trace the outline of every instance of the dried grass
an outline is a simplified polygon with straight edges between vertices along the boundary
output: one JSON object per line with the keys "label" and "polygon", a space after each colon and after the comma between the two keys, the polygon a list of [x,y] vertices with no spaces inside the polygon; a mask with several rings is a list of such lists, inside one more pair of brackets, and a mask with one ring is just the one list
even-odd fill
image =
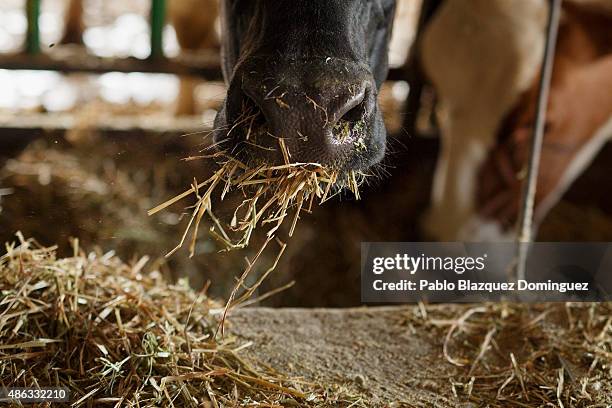
{"label": "dried grass", "polygon": [[[171,256],[185,244],[189,231],[193,231],[189,247],[190,255],[193,257],[201,221],[207,214],[213,225],[209,228],[212,236],[224,244],[227,250],[246,248],[249,244],[254,231],[258,226],[273,225],[267,232],[267,238],[275,237],[278,230],[293,209],[294,211],[289,236],[292,236],[301,213],[311,211],[315,199],[321,204],[333,196],[335,186],[345,185],[359,200],[359,182],[356,172],[349,172],[345,180],[338,180],[338,172],[329,170],[319,164],[311,163],[288,163],[276,166],[262,165],[250,168],[241,162],[222,153],[197,158],[221,159],[220,168],[208,179],[199,183],[195,181],[189,190],[148,211],[148,215],[153,215],[194,194],[197,200],[193,208],[192,216],[182,240],[167,256]],[[230,222],[221,222],[215,215],[213,209],[213,194],[221,190],[221,201],[232,191],[238,191],[245,198],[234,212]],[[231,238],[238,233],[238,238]]]}
{"label": "dried grass", "polygon": [[187,407],[255,406],[266,407],[294,406],[298,407],[347,406],[351,400],[341,403],[314,386],[286,378],[271,369],[263,371],[252,367],[262,365],[245,360],[240,353],[251,343],[240,343],[234,338],[216,339],[214,335],[219,319],[219,305],[207,297],[205,292],[195,293],[184,281],[172,286],[166,283],[158,272],[145,273],[146,257],[130,265],[123,263],[111,253],[84,253],[74,240],[74,256],[57,260],[54,248],[45,248],[19,235],[20,241],[17,245],[7,245],[7,252],[0,259],[0,386],[61,386],[70,389],[72,406],[136,406],[143,407],[164,406]]}
{"label": "dried grass", "polygon": [[[199,228],[205,216],[209,219],[211,225],[209,229],[211,236],[223,245],[227,251],[249,247],[254,231],[259,227],[269,227],[266,233],[266,239],[252,260],[247,260],[247,266],[237,282],[227,302],[219,328],[223,334],[225,318],[230,309],[250,299],[269,274],[273,272],[286,248],[286,244],[276,237],[282,224],[290,217],[291,223],[287,236],[292,237],[302,212],[310,213],[315,202],[321,204],[339,192],[341,187],[347,188],[359,199],[359,176],[353,170],[347,173],[345,180],[339,180],[339,172],[328,169],[316,163],[290,163],[290,154],[282,138],[278,138],[278,142],[286,164],[276,166],[264,165],[250,167],[223,152],[189,159],[213,159],[219,163],[219,169],[209,178],[201,183],[194,180],[191,188],[183,193],[148,211],[148,215],[153,215],[194,194],[196,199],[192,214],[181,240],[176,247],[166,255],[171,256],[184,246],[190,232],[191,236],[189,247],[190,256],[194,256],[199,233]],[[242,196],[242,200],[233,213],[231,220],[224,222],[215,215],[213,207],[215,193],[220,193],[220,201],[232,192],[236,192]],[[255,285],[247,286],[245,283],[260,258],[271,242],[278,243],[278,254],[271,265],[256,281]]]}
{"label": "dried grass", "polygon": [[463,374],[449,378],[453,394],[460,400],[468,400],[481,406],[496,407],[539,407],[543,406],[566,407],[609,407],[612,403],[612,303],[550,303],[537,305],[519,304],[489,304],[470,307],[445,306],[446,312],[441,315],[438,308],[426,316],[424,329],[429,331],[442,329],[446,331],[443,349],[446,361],[458,367]]}

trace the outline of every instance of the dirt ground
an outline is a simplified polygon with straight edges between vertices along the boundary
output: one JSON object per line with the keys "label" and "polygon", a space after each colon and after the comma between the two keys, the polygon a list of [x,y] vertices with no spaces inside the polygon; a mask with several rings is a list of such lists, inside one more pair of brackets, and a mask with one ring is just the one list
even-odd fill
{"label": "dirt ground", "polygon": [[[429,379],[439,377],[442,370],[431,363],[443,359],[438,341],[432,333],[410,331],[403,322],[403,317],[414,312],[413,308],[349,309],[283,309],[259,308],[242,310],[232,318],[232,326],[239,337],[259,345],[249,352],[252,356],[273,367],[286,370],[290,375],[303,376],[305,380],[325,384],[344,384],[353,392],[364,396],[366,406],[384,406],[386,402],[403,402],[417,406],[457,407],[443,394],[449,383],[443,385]],[[455,370],[450,365],[447,373],[451,375]]]}
{"label": "dirt ground", "polygon": [[[337,384],[363,397],[361,407],[472,407],[541,406],[604,407],[611,403],[612,379],[609,367],[602,366],[603,376],[590,380],[582,386],[585,376],[597,373],[582,356],[589,348],[585,341],[580,349],[568,350],[561,337],[571,339],[580,317],[569,325],[562,312],[563,305],[542,305],[510,311],[505,330],[498,326],[499,331],[492,337],[493,351],[486,351],[479,363],[483,368],[458,367],[449,363],[444,356],[443,347],[446,335],[453,319],[446,318],[460,315],[472,306],[443,305],[424,308],[415,306],[342,309],[285,309],[255,308],[238,311],[230,319],[231,329],[239,338],[253,342],[254,346],[246,351],[250,356],[289,375],[303,377],[304,381],[326,385]],[[472,359],[478,354],[478,342],[486,337],[483,333],[475,343],[462,335],[452,337],[455,346],[449,347],[449,354],[470,350],[476,345]],[[560,365],[567,384],[547,384],[548,379],[554,381],[559,369],[534,360],[530,362],[530,354],[542,359],[554,360]],[[543,318],[540,314],[537,330],[527,329],[525,323],[538,316],[543,307],[548,310]],[[516,358],[515,363],[504,360],[503,354]],[[549,346],[555,349],[553,358],[548,359]],[[466,375],[475,379],[466,388]],[[488,324],[503,321],[488,317]],[[525,319],[519,326],[513,324]],[[520,316],[516,322],[508,322]],[[491,311],[496,314],[496,305]],[[545,404],[549,397],[551,404]],[[547,377],[549,369],[552,377]]]}

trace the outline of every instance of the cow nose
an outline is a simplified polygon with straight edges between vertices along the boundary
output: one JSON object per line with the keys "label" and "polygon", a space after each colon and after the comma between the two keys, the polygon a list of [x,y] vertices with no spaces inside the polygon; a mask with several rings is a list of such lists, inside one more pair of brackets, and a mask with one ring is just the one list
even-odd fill
{"label": "cow nose", "polygon": [[342,122],[347,122],[351,123],[356,122],[363,118],[369,109],[371,110],[372,106],[368,107],[368,103],[373,101],[366,101],[366,92],[368,91],[366,83],[364,84],[359,92],[349,94],[347,99],[344,102],[341,100],[337,108],[333,113],[333,125],[335,126]]}
{"label": "cow nose", "polygon": [[376,106],[375,86],[373,80],[360,78],[350,81],[345,79],[305,85],[277,84],[273,81],[263,84],[258,81],[242,81],[240,89],[230,90],[227,109],[230,122],[243,130],[234,130],[234,149],[248,151],[251,157],[273,163],[286,162],[318,163],[325,165],[333,165],[347,160],[349,156],[356,154],[366,146],[365,140],[372,123]]}

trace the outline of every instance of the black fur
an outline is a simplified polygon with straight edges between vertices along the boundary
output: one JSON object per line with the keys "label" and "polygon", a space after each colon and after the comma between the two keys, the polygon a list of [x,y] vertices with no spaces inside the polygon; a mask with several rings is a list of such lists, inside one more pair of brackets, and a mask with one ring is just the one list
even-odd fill
{"label": "black fur", "polygon": [[[376,96],[388,72],[387,52],[395,9],[395,0],[221,0],[223,74],[229,87],[226,101],[215,122],[215,139],[222,148],[252,160],[272,162],[282,161],[276,138],[284,138],[293,161],[317,162],[345,170],[362,170],[381,160],[384,154],[386,135]],[[259,117],[234,126],[247,116],[245,112],[255,113]],[[245,143],[248,134],[252,143]]]}

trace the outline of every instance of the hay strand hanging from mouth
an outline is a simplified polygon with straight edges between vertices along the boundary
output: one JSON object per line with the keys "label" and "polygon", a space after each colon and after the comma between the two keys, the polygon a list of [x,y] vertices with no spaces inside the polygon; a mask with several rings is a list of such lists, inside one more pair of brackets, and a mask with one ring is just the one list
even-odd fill
{"label": "hay strand hanging from mouth", "polygon": [[[356,172],[347,172],[346,179],[339,183],[339,172],[328,169],[318,163],[290,163],[291,155],[283,139],[279,137],[278,141],[285,164],[275,166],[263,165],[250,168],[243,163],[222,153],[202,157],[216,160],[220,167],[209,179],[199,183],[195,179],[190,189],[149,211],[150,216],[194,194],[196,199],[190,219],[179,243],[166,256],[171,256],[184,246],[190,231],[189,255],[194,256],[201,223],[206,216],[210,222],[209,234],[227,251],[249,247],[254,231],[259,227],[268,228],[265,241],[252,261],[247,259],[247,266],[237,281],[223,311],[217,331],[223,336],[226,317],[231,309],[249,300],[270,273],[275,270],[287,245],[276,238],[278,231],[287,218],[291,219],[288,235],[293,236],[303,210],[310,212],[315,201],[322,203],[331,198],[335,186],[340,185],[350,190],[359,199],[359,184]],[[221,201],[232,192],[239,192],[244,198],[234,211],[230,221],[224,223],[215,215],[213,194],[219,193]],[[279,245],[279,252],[272,264],[250,288],[244,284],[268,246],[274,239]]]}
{"label": "hay strand hanging from mouth", "polygon": [[[266,237],[273,238],[289,214],[294,210],[289,236],[293,235],[305,203],[313,203],[316,199],[320,203],[327,201],[331,196],[334,186],[341,184],[351,191],[359,199],[359,183],[355,171],[348,172],[346,178],[342,183],[338,183],[339,172],[327,169],[316,163],[289,163],[290,155],[282,139],[278,139],[286,164],[273,166],[261,165],[250,169],[241,162],[222,153],[202,157],[221,159],[220,168],[208,179],[200,183],[194,182],[189,190],[148,211],[148,215],[153,215],[194,194],[197,200],[193,208],[193,212],[181,241],[167,256],[171,256],[185,244],[190,231],[192,232],[189,248],[190,257],[194,255],[200,224],[206,214],[211,222],[210,234],[224,245],[225,250],[241,249],[249,245],[254,230],[261,226],[269,226]],[[233,191],[239,191],[245,198],[235,210],[232,219],[228,222],[223,222],[216,217],[213,208],[213,194],[220,191],[221,200]]]}

